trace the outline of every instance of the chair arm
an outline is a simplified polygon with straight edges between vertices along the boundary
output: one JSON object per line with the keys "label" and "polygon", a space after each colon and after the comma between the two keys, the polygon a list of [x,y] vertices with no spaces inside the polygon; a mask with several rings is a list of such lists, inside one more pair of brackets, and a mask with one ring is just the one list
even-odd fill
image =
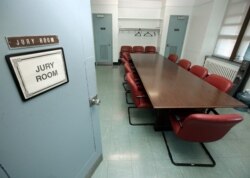
{"label": "chair arm", "polygon": [[149,99],[147,95],[145,95],[147,94],[143,95],[143,92],[141,95],[137,95],[136,98],[138,98],[139,104],[145,103],[144,104],[149,102]]}
{"label": "chair arm", "polygon": [[148,96],[142,95],[140,95],[135,97],[139,98],[146,98]]}

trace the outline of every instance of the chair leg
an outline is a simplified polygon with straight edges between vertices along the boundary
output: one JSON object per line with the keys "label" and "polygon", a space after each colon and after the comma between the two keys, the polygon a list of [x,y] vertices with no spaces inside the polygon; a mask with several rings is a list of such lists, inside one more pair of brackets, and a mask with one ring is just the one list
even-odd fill
{"label": "chair leg", "polygon": [[131,91],[126,87],[127,83],[127,82],[123,82],[122,84],[125,91]]}
{"label": "chair leg", "polygon": [[168,145],[166,137],[163,131],[162,134],[164,138],[165,143],[167,148],[170,159],[172,163],[173,164],[177,166],[187,166],[202,167],[214,167],[216,164],[215,160],[213,158],[203,143],[200,143],[203,149],[210,159],[212,163],[213,164],[208,164],[192,163],[178,163],[174,161],[171,153],[170,148]]}
{"label": "chair leg", "polygon": [[132,123],[130,114],[130,110],[133,109],[140,109],[134,106],[130,106],[129,105],[128,110],[129,124],[133,126],[141,126],[145,125],[143,126],[148,125],[154,125],[154,123]]}
{"label": "chair leg", "polygon": [[215,109],[211,108],[209,108],[208,110],[207,108],[206,114],[210,114],[208,113],[212,112],[216,115],[220,115],[219,114]]}
{"label": "chair leg", "polygon": [[126,99],[126,103],[129,104],[135,104],[133,102],[129,102],[128,99],[128,93],[132,93],[130,91],[126,91],[125,95]]}

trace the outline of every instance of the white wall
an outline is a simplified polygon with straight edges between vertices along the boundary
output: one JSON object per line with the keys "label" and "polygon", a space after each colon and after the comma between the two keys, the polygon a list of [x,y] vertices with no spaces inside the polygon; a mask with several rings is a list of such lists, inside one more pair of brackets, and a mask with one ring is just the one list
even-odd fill
{"label": "white wall", "polygon": [[206,32],[206,30],[208,27],[208,23],[210,15],[212,8],[212,2],[209,2],[209,3],[198,5],[193,8],[192,16],[191,17],[189,27],[190,27],[186,36],[187,36],[186,41],[186,45],[183,51],[183,57],[189,59],[193,64],[198,62],[200,57],[201,49],[205,36]]}
{"label": "white wall", "polygon": [[108,0],[103,1],[99,0],[100,1],[92,1],[91,4],[92,14],[95,13],[101,13],[108,14],[112,14],[112,26],[113,26],[112,30],[113,36],[112,34],[113,40],[112,38],[113,44],[113,62],[117,62],[118,60],[118,50],[119,52],[118,45],[118,1],[116,0]]}
{"label": "white wall", "polygon": [[[121,45],[144,45],[142,46],[151,45],[156,46],[160,54],[164,54],[166,42],[168,25],[169,23],[170,15],[189,15],[189,20],[185,39],[184,41],[182,57],[186,57],[186,55],[191,58],[197,59],[196,55],[200,54],[200,48],[205,36],[204,36],[211,11],[211,7],[208,7],[206,2],[211,0],[204,0],[200,1],[190,0],[188,2],[185,0],[149,0],[145,1],[137,0],[107,0],[103,1],[99,0],[94,0],[92,3],[92,13],[108,13],[113,15],[113,62],[117,62],[120,48]],[[143,35],[148,31],[142,31],[142,36],[136,38],[135,34],[139,31],[135,30],[131,30],[119,31],[119,28],[157,28],[161,30],[149,31],[153,36],[151,37],[144,37]],[[196,5],[193,16],[193,5],[198,2],[201,3],[205,3],[205,5]],[[191,44],[191,48],[189,46],[194,39],[195,44]],[[198,32],[198,37],[196,36],[196,32]],[[194,16],[194,21],[191,20]],[[188,38],[189,34],[192,36]]]}
{"label": "white wall", "polygon": [[205,55],[212,55],[217,38],[220,29],[220,25],[223,19],[227,4],[228,0],[212,1],[207,1],[201,2],[196,0],[196,5],[194,6],[188,32],[187,34],[186,43],[185,47],[183,51],[183,56],[188,59],[194,64],[202,65],[204,61]]}
{"label": "white wall", "polygon": [[[107,13],[112,14],[113,20],[113,62],[117,62],[120,48],[121,45],[156,45],[160,54],[164,54],[167,36],[167,33],[170,15],[188,15],[189,18],[186,35],[184,42],[182,54],[180,57],[189,59],[194,64],[203,64],[205,56],[213,53],[214,48],[217,38],[222,20],[227,6],[228,0],[149,0],[145,1],[137,0],[115,0],[94,0],[92,3],[92,13]],[[148,27],[146,28],[158,27],[162,30],[153,37],[135,37],[134,35],[137,31],[119,31],[119,28],[125,28],[128,27]],[[249,80],[245,88],[250,88],[250,78]],[[149,20],[150,19],[164,19],[162,20]],[[127,19],[120,19],[122,18],[129,18]],[[147,20],[141,20],[146,18]]]}
{"label": "white wall", "polygon": [[[123,0],[124,1],[119,1],[118,10],[119,17],[123,17],[138,18],[137,20],[121,20],[119,22],[119,27],[123,28],[127,27],[131,27],[133,26],[137,28],[142,27],[147,28],[151,27],[152,28],[159,28],[160,30],[155,32],[153,37],[136,37],[134,36],[137,31],[120,31],[118,41],[119,46],[118,49],[120,49],[120,46],[125,44],[132,45],[152,45],[156,46],[160,54],[164,54],[166,42],[167,35],[167,31],[169,22],[170,15],[186,15],[191,16],[192,12],[192,8],[194,0],[187,1],[183,0],[151,1],[131,1],[131,4],[127,1]],[[146,19],[163,19],[161,20],[138,20],[143,18]],[[184,43],[183,50],[185,47],[185,41]]]}
{"label": "white wall", "polygon": [[[120,32],[119,30],[118,45],[119,43],[118,50],[123,45],[129,45],[133,46],[138,45],[144,46],[151,45],[158,47],[159,45],[159,37],[160,27],[162,22],[161,17],[161,9],[162,5],[161,1],[149,0],[145,1],[120,0],[118,6],[119,24]],[[141,34],[141,36],[135,36],[138,32],[138,30]],[[152,36],[148,35],[144,36],[148,31]],[[128,30],[121,30],[125,28]],[[148,28],[144,30],[143,28]]]}

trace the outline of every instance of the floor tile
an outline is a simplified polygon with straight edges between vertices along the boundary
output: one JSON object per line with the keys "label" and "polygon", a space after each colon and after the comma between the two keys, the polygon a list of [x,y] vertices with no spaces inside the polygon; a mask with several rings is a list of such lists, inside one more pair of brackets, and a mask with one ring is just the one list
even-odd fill
{"label": "floor tile", "polygon": [[121,160],[123,161],[108,161],[108,178],[133,178],[132,164],[131,161],[125,161]]}
{"label": "floor tile", "polygon": [[156,166],[154,161],[135,160],[132,160],[132,165],[133,173],[134,177],[139,178],[157,178]]}
{"label": "floor tile", "polygon": [[177,167],[173,165],[170,161],[171,160],[157,160],[155,165],[156,167],[157,174],[157,178],[181,178],[183,177],[180,167]]}
{"label": "floor tile", "polygon": [[[216,162],[216,166],[211,168],[197,167],[185,167],[175,166],[171,163],[163,137],[161,132],[155,132],[152,126],[133,126],[129,125],[126,100],[125,99],[125,92],[122,86],[124,70],[121,66],[111,67],[113,66],[96,66],[98,93],[101,103],[99,109],[101,133],[103,152],[103,160],[91,178],[171,178],[238,178],[250,178],[250,173],[249,169],[250,161],[250,114],[245,112],[241,112],[232,108],[216,109],[220,114],[233,113],[239,113],[244,117],[244,121],[232,128],[226,136],[218,141],[205,144]],[[178,138],[170,131],[166,132],[168,142],[175,159],[178,161],[200,161],[205,162],[209,161],[206,155],[199,145],[184,141]],[[131,115],[133,122],[152,122],[155,118],[155,113],[149,110],[134,110]]]}
{"label": "floor tile", "polygon": [[92,177],[93,178],[108,178],[108,161],[103,160],[98,167],[94,173]]}

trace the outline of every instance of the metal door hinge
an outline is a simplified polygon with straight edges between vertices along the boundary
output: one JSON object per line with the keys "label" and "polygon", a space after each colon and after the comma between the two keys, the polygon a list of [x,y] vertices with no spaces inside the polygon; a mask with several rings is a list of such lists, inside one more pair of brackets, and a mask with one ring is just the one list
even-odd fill
{"label": "metal door hinge", "polygon": [[92,98],[90,99],[89,100],[90,107],[94,105],[98,105],[102,102],[101,101],[98,97],[97,95]]}

